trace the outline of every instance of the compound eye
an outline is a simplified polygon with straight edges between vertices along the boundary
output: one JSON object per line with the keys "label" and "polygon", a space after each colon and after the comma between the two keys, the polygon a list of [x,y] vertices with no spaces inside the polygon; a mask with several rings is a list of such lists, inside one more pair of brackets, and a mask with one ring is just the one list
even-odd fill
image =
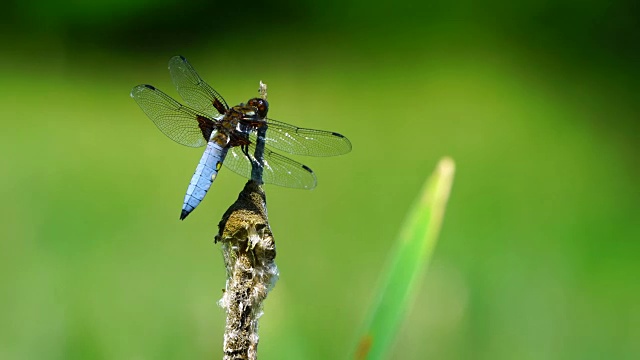
{"label": "compound eye", "polygon": [[266,117],[268,110],[269,105],[267,101],[263,99],[259,99],[257,98],[249,101],[249,105],[256,107],[259,116],[262,118]]}

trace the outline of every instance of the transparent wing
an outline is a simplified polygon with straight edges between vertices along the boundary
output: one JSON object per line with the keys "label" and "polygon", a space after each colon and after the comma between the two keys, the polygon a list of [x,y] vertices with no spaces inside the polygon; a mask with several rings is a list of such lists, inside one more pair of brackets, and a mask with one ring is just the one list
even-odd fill
{"label": "transparent wing", "polygon": [[202,79],[184,57],[180,56],[173,56],[169,62],[169,69],[172,80],[178,92],[187,104],[193,108],[212,117],[216,117],[219,114],[224,114],[229,107],[220,94],[216,91]]}
{"label": "transparent wing", "polygon": [[194,147],[199,147],[205,145],[208,141],[211,134],[215,127],[215,123],[203,114],[179,103],[175,100],[161,91],[150,85],[138,85],[132,89],[130,96],[134,99],[145,113],[155,124],[161,131],[171,139],[183,145]]}
{"label": "transparent wing", "polygon": [[[351,143],[346,137],[338,133],[334,132],[304,128],[300,128],[292,125],[268,118],[267,123],[268,127],[266,132],[265,143],[274,148],[292,154],[310,156],[334,156],[348,153],[351,149]],[[256,143],[256,135],[254,131],[250,138],[252,143]]]}
{"label": "transparent wing", "polygon": [[[263,182],[267,183],[290,188],[313,189],[317,183],[315,175],[311,169],[300,163],[265,148],[264,153]],[[223,163],[223,164],[234,172],[246,178],[251,178],[251,163],[239,147],[231,147],[229,151]],[[255,144],[249,145],[249,154],[254,154],[255,150]]]}

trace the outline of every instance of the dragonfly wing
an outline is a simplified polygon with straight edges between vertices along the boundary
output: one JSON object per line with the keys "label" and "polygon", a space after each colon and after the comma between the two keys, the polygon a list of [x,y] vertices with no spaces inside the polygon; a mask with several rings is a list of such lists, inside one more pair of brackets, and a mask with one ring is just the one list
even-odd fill
{"label": "dragonfly wing", "polygon": [[[263,180],[266,183],[290,188],[311,189],[315,187],[317,182],[316,177],[312,170],[306,166],[300,163],[265,148],[264,153]],[[227,156],[223,164],[230,169],[240,175],[246,178],[251,178],[252,165],[250,160],[245,156],[240,147],[232,147],[229,151]],[[255,151],[255,144],[249,145],[249,153],[254,162],[253,155]]]}
{"label": "dragonfly wing", "polygon": [[[271,119],[266,119],[267,123],[267,128],[265,140],[266,144],[276,149],[292,154],[310,156],[334,156],[348,153],[351,149],[351,142],[344,136],[335,132],[304,128],[300,128],[286,123]],[[251,141],[255,143],[256,137],[254,132]]]}
{"label": "dragonfly wing", "polygon": [[216,117],[219,114],[224,114],[229,107],[221,95],[217,92],[201,78],[184,57],[180,56],[173,56],[169,62],[169,69],[172,80],[179,94],[189,106],[212,117]]}
{"label": "dragonfly wing", "polygon": [[183,145],[194,147],[199,147],[205,145],[208,141],[212,132],[215,130],[215,122],[203,114],[179,103],[175,100],[161,91],[150,85],[138,85],[131,90],[131,96],[146,114],[155,124],[161,131],[171,139]]}
{"label": "dragonfly wing", "polygon": [[239,175],[246,178],[250,179],[251,177],[252,168],[250,160],[246,157],[239,147],[231,147],[228,152],[223,165]]}

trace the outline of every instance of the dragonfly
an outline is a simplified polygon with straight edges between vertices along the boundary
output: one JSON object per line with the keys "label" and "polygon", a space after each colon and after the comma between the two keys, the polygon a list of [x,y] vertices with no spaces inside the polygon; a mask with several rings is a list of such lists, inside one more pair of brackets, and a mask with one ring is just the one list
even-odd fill
{"label": "dragonfly", "polygon": [[[334,156],[348,153],[352,148],[349,139],[336,132],[296,127],[267,117],[269,105],[266,99],[256,97],[231,108],[221,95],[202,79],[188,61],[183,56],[175,56],[170,59],[168,68],[174,85],[186,104],[182,104],[152,85],[142,84],[134,87],[130,94],[143,111],[164,134],[175,142],[190,147],[206,147],[188,186],[184,199],[179,220],[184,220],[203,200],[223,165],[243,177],[252,178],[252,171],[259,167],[263,182],[290,188],[313,189],[317,183],[315,174],[309,167],[278,153],[274,149],[291,154],[309,156]],[[264,150],[256,153],[258,143],[264,144]]]}

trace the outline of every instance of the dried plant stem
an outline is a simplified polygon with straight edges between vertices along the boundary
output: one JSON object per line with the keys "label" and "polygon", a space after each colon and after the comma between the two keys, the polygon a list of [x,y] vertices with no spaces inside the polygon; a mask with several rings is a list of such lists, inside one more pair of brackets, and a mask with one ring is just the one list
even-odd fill
{"label": "dried plant stem", "polygon": [[[235,203],[227,210],[219,224],[219,232],[215,238],[215,243],[220,241],[227,273],[225,293],[219,303],[225,310],[227,314],[223,348],[224,360],[239,359],[257,359],[258,333],[258,320],[262,314],[262,304],[278,277],[278,270],[274,261],[276,254],[275,243],[268,222],[266,203],[266,196],[262,187],[263,158],[266,127],[262,127],[258,130],[256,148],[251,161],[252,168],[251,179],[246,184]],[[266,85],[260,82],[259,94],[265,101],[267,96]]]}
{"label": "dried plant stem", "polygon": [[[258,128],[257,132],[256,143],[256,148],[254,154],[254,161],[252,161],[252,169],[251,178],[257,182],[262,183],[262,179],[264,159],[264,155],[265,139],[266,135],[267,127],[263,126]],[[267,100],[267,85],[260,81],[259,92],[262,99]]]}
{"label": "dried plant stem", "polygon": [[260,184],[253,180],[249,180],[240,194],[237,201],[227,210],[219,224],[219,232],[215,239],[216,242],[221,242],[223,255],[227,273],[226,290],[219,304],[226,310],[227,316],[224,338],[224,359],[256,359],[258,342],[258,320],[262,313],[262,304],[278,277],[278,270],[274,261],[276,254],[275,243],[268,223],[265,194]]}

